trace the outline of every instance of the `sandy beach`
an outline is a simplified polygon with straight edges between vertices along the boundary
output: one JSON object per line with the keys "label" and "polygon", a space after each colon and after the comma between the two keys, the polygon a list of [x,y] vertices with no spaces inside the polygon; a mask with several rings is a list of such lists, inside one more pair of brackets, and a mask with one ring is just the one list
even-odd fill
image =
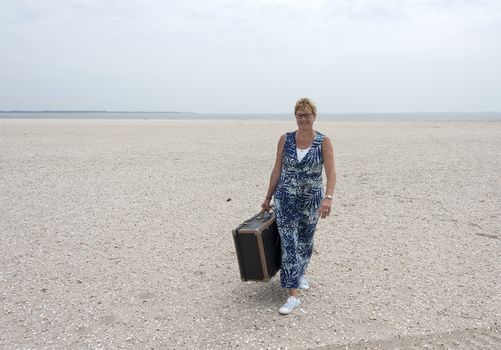
{"label": "sandy beach", "polygon": [[118,120],[22,120],[0,119],[0,305],[0,349],[372,349],[501,349],[501,122],[323,122],[319,119],[314,128],[330,136],[334,146],[337,180],[331,217],[318,223],[314,253],[307,274],[311,288],[302,294],[302,306],[288,317],[277,314],[288,294],[280,288],[278,274],[269,283],[241,282],[231,232],[233,228],[257,212],[265,195],[279,135],[295,129],[295,122]]}

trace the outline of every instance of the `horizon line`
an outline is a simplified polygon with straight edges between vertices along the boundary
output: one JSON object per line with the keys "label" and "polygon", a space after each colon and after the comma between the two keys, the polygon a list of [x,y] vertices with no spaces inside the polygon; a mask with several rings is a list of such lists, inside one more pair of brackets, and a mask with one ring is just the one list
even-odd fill
{"label": "horizon line", "polygon": [[[103,113],[116,114],[120,113],[129,114],[135,113],[140,114],[159,114],[163,113],[174,114],[218,114],[222,115],[241,114],[261,115],[270,114],[291,114],[291,112],[197,112],[163,111],[143,111],[139,110],[137,111],[131,110],[127,111],[113,110],[0,110],[0,113],[76,113],[74,114],[82,113],[82,114],[86,113],[90,114],[95,113]],[[319,114],[347,115],[374,114],[430,114],[501,114],[501,111],[471,111],[465,112],[449,111],[445,112],[427,111],[417,111],[411,112],[402,111],[398,112],[328,112],[316,113]]]}

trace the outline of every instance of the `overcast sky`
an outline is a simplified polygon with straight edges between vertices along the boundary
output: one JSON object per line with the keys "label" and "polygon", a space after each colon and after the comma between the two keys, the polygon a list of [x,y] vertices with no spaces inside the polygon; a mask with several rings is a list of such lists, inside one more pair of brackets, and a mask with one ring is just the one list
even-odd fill
{"label": "overcast sky", "polygon": [[501,0],[456,1],[452,0],[331,0],[204,0],[163,1],[149,0],[66,0],[53,1],[2,0],[0,4],[0,110],[80,109],[133,110],[165,110],[222,113],[240,112],[269,113],[289,112],[298,97],[309,96],[317,103],[319,112],[338,112],[501,111]]}

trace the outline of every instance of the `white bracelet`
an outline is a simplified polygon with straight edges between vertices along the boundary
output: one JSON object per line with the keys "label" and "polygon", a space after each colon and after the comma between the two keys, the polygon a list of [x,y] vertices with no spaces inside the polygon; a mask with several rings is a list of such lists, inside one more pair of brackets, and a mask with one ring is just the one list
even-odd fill
{"label": "white bracelet", "polygon": [[325,195],[324,198],[333,199],[332,195]]}

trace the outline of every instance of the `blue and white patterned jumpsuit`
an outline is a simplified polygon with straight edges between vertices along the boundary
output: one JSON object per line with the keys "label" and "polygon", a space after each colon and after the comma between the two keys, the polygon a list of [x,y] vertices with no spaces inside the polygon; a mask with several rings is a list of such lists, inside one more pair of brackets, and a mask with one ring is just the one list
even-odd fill
{"label": "blue and white patterned jumpsuit", "polygon": [[287,132],[282,159],[282,166],[280,180],[276,187],[274,195],[275,211],[277,225],[281,239],[282,261],[280,280],[282,288],[298,288],[299,279],[305,272],[313,251],[313,239],[319,216],[319,209],[323,196],[322,171],[323,167],[322,146],[324,135],[316,131],[312,145],[308,152],[299,163],[296,150],[296,132]]}

